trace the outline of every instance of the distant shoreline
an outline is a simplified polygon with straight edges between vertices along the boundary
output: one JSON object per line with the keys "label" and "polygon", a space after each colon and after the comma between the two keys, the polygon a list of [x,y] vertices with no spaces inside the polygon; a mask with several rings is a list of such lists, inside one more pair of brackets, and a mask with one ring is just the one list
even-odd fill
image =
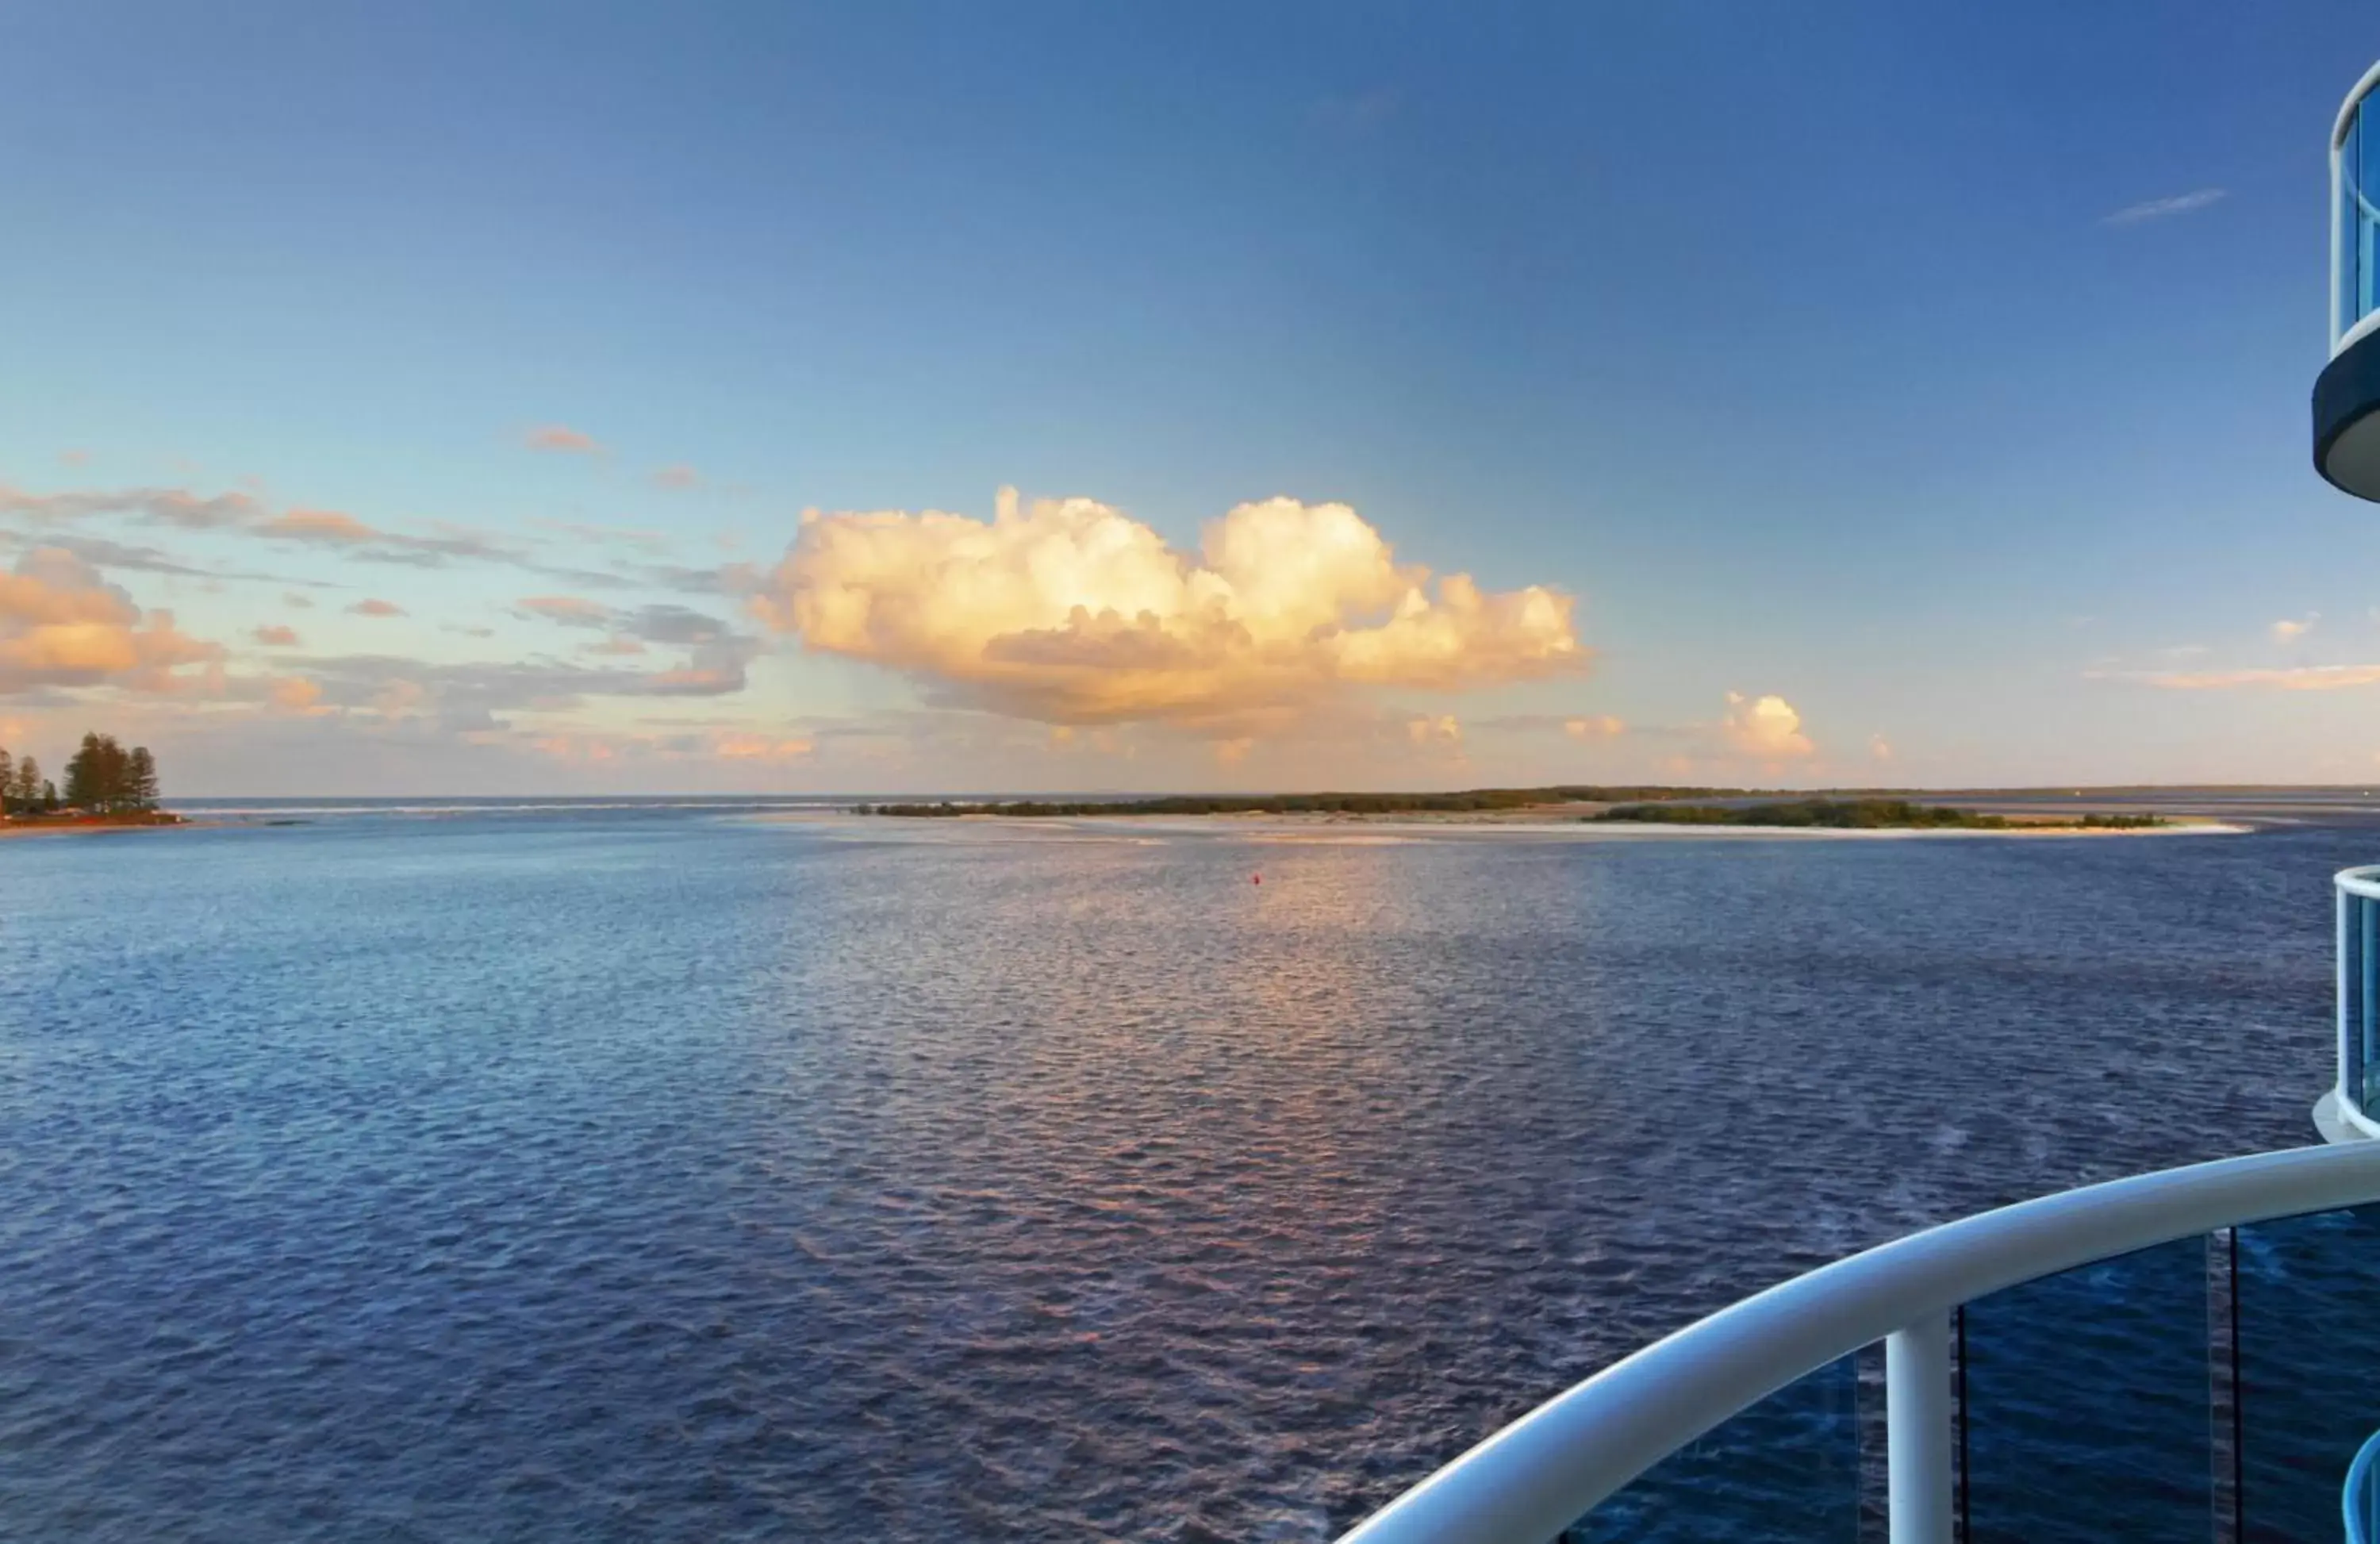
{"label": "distant shoreline", "polygon": [[1081,826],[1151,821],[1178,822],[1183,829],[1245,827],[1257,822],[1278,822],[1292,830],[1315,826],[1495,827],[1545,833],[1587,826],[1607,833],[1797,834],[2020,835],[2143,833],[2177,829],[2241,832],[2253,829],[2200,815],[2168,816],[2147,810],[2095,811],[2069,807],[2002,808],[1923,804],[1905,798],[1862,795],[1790,798],[1742,790],[1568,786],[1407,795],[1331,794],[1059,801],[1032,799],[858,804],[849,809],[854,817],[908,824],[990,821]]}
{"label": "distant shoreline", "polygon": [[[986,829],[1127,836],[1198,833],[1282,840],[1336,837],[1353,840],[1444,837],[1620,841],[1697,839],[1718,840],[2018,839],[2032,840],[2248,834],[2258,829],[2251,824],[2196,816],[2168,817],[2157,826],[2113,828],[2015,821],[2005,827],[1843,827],[1687,824],[1633,821],[1615,822],[1586,819],[1584,813],[1550,808],[1537,810],[1378,814],[1250,812],[1223,814],[1028,816],[976,813],[926,820],[883,821],[887,830]],[[877,819],[820,810],[814,814],[754,817],[764,823],[860,823]]]}
{"label": "distant shoreline", "polygon": [[[1729,840],[2010,837],[2022,838],[2248,834],[2262,828],[2253,819],[2205,812],[2162,814],[2156,825],[2081,825],[2076,815],[2034,808],[2003,808],[2004,824],[1882,825],[1771,824],[1598,818],[1620,804],[1573,802],[1451,809],[1147,811],[1118,803],[1099,811],[1015,814],[997,805],[974,805],[928,818],[888,818],[857,802],[735,813],[756,823],[922,831],[959,828],[1039,831],[1078,837],[1104,833],[1139,837],[1199,834],[1286,841],[1324,839],[1390,841],[1435,838],[1517,838],[1600,841],[1704,839]],[[315,820],[231,818],[211,808],[193,818],[162,810],[139,816],[12,818],[0,821],[0,839],[158,829],[261,831],[282,826],[313,826]],[[1679,799],[1682,814],[1694,806]]]}
{"label": "distant shoreline", "polygon": [[176,829],[188,828],[194,823],[183,817],[165,811],[145,811],[137,815],[69,817],[66,816],[13,816],[0,821],[0,838],[138,830]]}

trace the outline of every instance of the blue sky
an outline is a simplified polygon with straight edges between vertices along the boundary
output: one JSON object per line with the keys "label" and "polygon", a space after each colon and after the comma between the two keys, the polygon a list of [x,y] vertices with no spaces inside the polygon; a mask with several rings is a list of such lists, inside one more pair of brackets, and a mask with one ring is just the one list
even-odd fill
{"label": "blue sky", "polygon": [[[2380,20],[2356,6],[1542,6],[1467,17],[1448,6],[416,6],[369,16],[307,6],[87,4],[0,21],[0,742],[58,758],[86,724],[150,739],[173,792],[1290,787],[1578,780],[1971,783],[2380,780],[2380,668],[2379,602],[2380,513],[2328,491],[2308,468],[2306,395],[2325,356],[2325,136],[2341,94],[2380,51]],[[1236,507],[1280,498],[1297,513],[1245,520],[1239,568],[1201,557],[1201,531]],[[846,513],[941,510],[990,523],[1001,487],[1022,493],[1006,535]],[[1312,584],[1314,607],[1251,611],[1257,579]],[[1339,505],[1394,552],[1330,548]],[[244,500],[210,524],[160,497]],[[1148,563],[1194,577],[1150,602]],[[1488,599],[1468,612],[1441,585],[1460,572]],[[1082,555],[1123,542],[1130,574]]]}

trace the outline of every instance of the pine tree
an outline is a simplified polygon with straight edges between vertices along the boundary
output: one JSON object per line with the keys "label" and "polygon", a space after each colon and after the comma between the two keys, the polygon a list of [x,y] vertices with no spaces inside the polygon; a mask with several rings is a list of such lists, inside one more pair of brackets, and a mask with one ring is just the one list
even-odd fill
{"label": "pine tree", "polygon": [[17,807],[19,813],[30,813],[38,807],[42,784],[38,760],[28,753],[18,761],[15,791]]}
{"label": "pine tree", "polygon": [[44,780],[42,785],[42,805],[44,811],[55,812],[62,807],[58,790],[54,783]]}
{"label": "pine tree", "polygon": [[[135,747],[128,756],[127,796],[133,808],[143,810],[153,810],[158,807],[161,792],[153,757],[146,747]],[[5,758],[5,751],[0,751],[0,758]]]}
{"label": "pine tree", "polygon": [[96,811],[103,807],[103,796],[100,785],[102,752],[99,736],[92,732],[86,732],[76,753],[70,758],[66,770],[64,793],[67,803],[77,808]]}
{"label": "pine tree", "polygon": [[65,803],[94,813],[110,814],[140,806],[129,756],[112,736],[87,732],[66,771]]}
{"label": "pine tree", "polygon": [[5,817],[9,810],[14,799],[14,783],[15,775],[13,760],[5,748],[0,748],[0,817]]}
{"label": "pine tree", "polygon": [[113,813],[124,806],[126,774],[124,752],[111,736],[98,736],[98,752],[95,783],[99,804],[103,811]]}

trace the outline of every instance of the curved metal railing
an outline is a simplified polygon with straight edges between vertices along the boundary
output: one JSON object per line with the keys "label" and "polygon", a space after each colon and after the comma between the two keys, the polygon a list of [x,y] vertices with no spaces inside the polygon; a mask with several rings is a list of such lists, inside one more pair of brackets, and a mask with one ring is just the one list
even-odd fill
{"label": "curved metal railing", "polygon": [[2374,1459],[2380,1459],[2380,1431],[2375,1431],[2358,1451],[2342,1488],[2342,1507],[2346,1544],[2372,1544],[2380,1538],[2380,1486],[2374,1486]]}
{"label": "curved metal railing", "polygon": [[[1949,1539],[1948,1314],[1961,1304],[2010,1286],[2217,1229],[2380,1202],[2380,1141],[2272,1152],[2140,1175],[2057,1194],[1945,1224],[1852,1256],[1747,1298],[1616,1363],[1483,1441],[1343,1537],[1343,1544],[1545,1544],[1661,1459],[1794,1380],[1878,1341],[1886,1341],[1894,1539]],[[1930,1406],[1912,1413],[1899,1397],[1901,1390],[1932,1391]]]}

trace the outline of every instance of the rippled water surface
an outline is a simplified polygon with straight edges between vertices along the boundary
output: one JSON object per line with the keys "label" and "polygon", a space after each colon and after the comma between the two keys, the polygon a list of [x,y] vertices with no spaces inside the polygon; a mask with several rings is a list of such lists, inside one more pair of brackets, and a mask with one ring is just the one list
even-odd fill
{"label": "rippled water surface", "polygon": [[2305,1111],[2328,1076],[2329,871],[2380,852],[2380,831],[2307,826],[2240,837],[1842,841],[1457,839],[1349,844],[1143,831],[920,827],[608,808],[48,838],[0,842],[0,1535],[108,1539],[1323,1538],[1542,1396],[1728,1298],[1910,1226],[2096,1176],[2311,1139]]}

